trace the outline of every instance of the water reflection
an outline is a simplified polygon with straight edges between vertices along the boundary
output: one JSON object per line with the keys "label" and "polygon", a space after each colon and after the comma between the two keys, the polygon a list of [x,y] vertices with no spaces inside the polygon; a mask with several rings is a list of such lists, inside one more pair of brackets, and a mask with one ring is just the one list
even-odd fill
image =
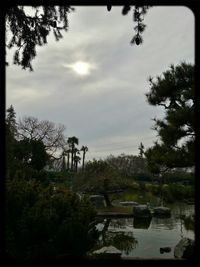
{"label": "water reflection", "polygon": [[120,250],[126,255],[128,255],[136,246],[138,242],[136,238],[134,236],[132,231],[123,231],[121,230],[126,228],[126,220],[120,219],[105,219],[102,224],[97,226],[97,227],[100,231],[99,239],[95,247],[95,250],[100,248],[104,246],[113,246]]}
{"label": "water reflection", "polygon": [[173,218],[175,217],[167,218],[161,218],[153,217],[151,224],[151,229],[156,229],[171,230],[177,228],[177,219]]}
{"label": "water reflection", "polygon": [[139,218],[135,217],[133,220],[133,227],[136,229],[147,229],[149,228],[151,223],[152,217],[146,218]]}
{"label": "water reflection", "polygon": [[[194,206],[190,206],[186,205],[178,206],[175,205],[170,207],[172,212],[170,218],[161,218],[153,217],[148,219],[124,218],[107,218],[98,226],[100,234],[99,239],[95,248],[96,249],[100,248],[104,246],[109,246],[111,245],[122,251],[122,257],[127,258],[133,258],[137,257],[146,259],[151,258],[174,258],[174,248],[179,241],[183,237],[188,237],[194,240],[194,231],[185,227],[183,217],[183,215],[188,216],[194,213]],[[169,247],[168,252],[164,253],[160,253],[160,248],[164,247]]]}

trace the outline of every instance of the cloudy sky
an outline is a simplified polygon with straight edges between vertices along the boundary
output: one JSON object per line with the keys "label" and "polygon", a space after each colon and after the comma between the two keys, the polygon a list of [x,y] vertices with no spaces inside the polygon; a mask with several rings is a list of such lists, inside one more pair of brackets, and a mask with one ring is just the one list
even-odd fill
{"label": "cloudy sky", "polygon": [[[116,155],[123,153],[137,155],[140,142],[144,144],[145,148],[152,146],[157,137],[155,131],[151,129],[153,125],[153,118],[162,118],[164,114],[163,109],[151,106],[147,103],[145,95],[149,90],[148,77],[160,75],[169,68],[170,64],[176,65],[183,61],[194,64],[194,16],[190,9],[181,6],[167,7],[152,7],[148,12],[145,18],[146,29],[143,34],[144,44],[139,46],[131,46],[130,41],[134,35],[131,11],[126,17],[121,15],[122,6],[113,6],[109,13],[105,6],[98,7],[82,6],[77,6],[75,12],[69,14],[69,31],[63,34],[64,38],[57,43],[52,35],[49,39],[48,45],[37,48],[37,56],[33,63],[34,72],[26,71],[11,64],[6,70],[6,106],[13,105],[17,114],[17,118],[27,115],[34,116],[41,120],[47,120],[66,125],[66,137],[75,136],[79,138],[80,146],[87,145],[89,149],[86,159],[103,158],[111,154]],[[12,55],[8,54],[8,61]]]}

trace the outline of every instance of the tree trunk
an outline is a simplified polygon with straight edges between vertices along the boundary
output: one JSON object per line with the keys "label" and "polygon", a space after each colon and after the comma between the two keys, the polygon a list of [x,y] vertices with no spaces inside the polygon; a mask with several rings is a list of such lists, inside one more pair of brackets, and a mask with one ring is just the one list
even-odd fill
{"label": "tree trunk", "polygon": [[84,170],[84,166],[85,156],[85,151],[83,151],[83,155],[82,164],[82,170]]}
{"label": "tree trunk", "polygon": [[67,170],[69,170],[69,151],[67,154]]}
{"label": "tree trunk", "polygon": [[75,170],[77,173],[78,165],[78,161],[76,161],[75,164]]}
{"label": "tree trunk", "polygon": [[103,194],[106,204],[107,207],[112,207],[112,205],[108,194],[106,193],[108,192],[104,192]]}
{"label": "tree trunk", "polygon": [[73,170],[76,171],[76,166],[77,162],[76,157],[76,151],[74,151],[73,156]]}
{"label": "tree trunk", "polygon": [[163,206],[163,177],[164,176],[160,175],[160,206]]}
{"label": "tree trunk", "polygon": [[64,172],[66,169],[65,156],[63,156],[62,161],[62,171]]}
{"label": "tree trunk", "polygon": [[74,155],[74,150],[72,146],[71,157],[71,171],[73,171]]}

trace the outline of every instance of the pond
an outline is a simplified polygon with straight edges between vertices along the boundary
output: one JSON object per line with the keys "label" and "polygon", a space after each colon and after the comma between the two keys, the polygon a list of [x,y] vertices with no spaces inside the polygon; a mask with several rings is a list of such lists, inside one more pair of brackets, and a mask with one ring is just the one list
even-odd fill
{"label": "pond", "polygon": [[[134,218],[104,218],[102,222],[97,225],[97,227],[101,232],[97,246],[97,248],[104,246],[112,245],[121,250],[122,252],[122,258],[127,259],[135,258],[150,259],[174,259],[174,248],[181,239],[181,238],[186,237],[194,239],[194,230],[187,230],[181,217],[184,215],[188,216],[194,214],[194,205],[190,205],[179,203],[167,206],[171,208],[171,218],[160,218],[152,217],[151,219],[143,221],[134,220]],[[163,247],[170,247],[171,251],[167,253],[166,252],[162,253],[159,250]]]}

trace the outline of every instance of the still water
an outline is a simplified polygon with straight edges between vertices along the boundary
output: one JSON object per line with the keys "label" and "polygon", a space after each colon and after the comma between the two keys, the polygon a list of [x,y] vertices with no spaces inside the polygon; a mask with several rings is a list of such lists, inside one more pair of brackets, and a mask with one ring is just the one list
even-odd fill
{"label": "still water", "polygon": [[[115,246],[122,251],[122,258],[140,258],[147,259],[156,258],[163,259],[167,258],[170,259],[174,258],[174,248],[179,241],[183,237],[188,237],[194,239],[194,230],[187,230],[184,225],[183,220],[180,219],[180,216],[194,214],[194,205],[180,204],[175,204],[170,206],[172,214],[170,218],[158,218],[154,217],[148,221],[137,221],[132,218],[122,218],[104,219],[103,223],[99,224],[98,226],[102,231],[102,235],[100,236],[98,245],[99,247],[104,246],[111,245]],[[160,247],[170,247],[171,251],[167,253],[160,253]]]}

